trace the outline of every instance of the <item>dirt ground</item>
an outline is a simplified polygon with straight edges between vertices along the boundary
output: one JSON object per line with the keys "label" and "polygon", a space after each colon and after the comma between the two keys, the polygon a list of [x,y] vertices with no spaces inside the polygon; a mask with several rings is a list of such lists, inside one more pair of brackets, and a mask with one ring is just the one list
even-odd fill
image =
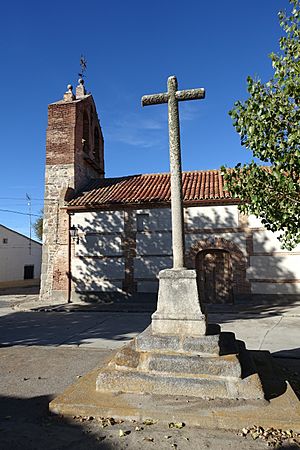
{"label": "dirt ground", "polygon": [[[112,350],[108,350],[103,343],[99,342],[99,348],[91,346],[97,338],[106,336],[110,343],[122,338],[134,330],[125,328],[120,331],[120,325],[117,319],[110,319],[106,327],[94,317],[87,320],[83,313],[80,317],[67,312],[65,318],[53,318],[54,312],[41,318],[35,313],[22,314],[10,309],[12,304],[36,299],[36,293],[27,289],[19,292],[0,295],[0,315],[2,319],[2,348],[0,345],[0,450],[62,450],[117,449],[142,450],[157,449],[181,450],[194,449],[228,450],[261,449],[271,448],[277,442],[277,448],[295,450],[300,448],[299,437],[293,440],[287,432],[285,439],[261,440],[262,431],[258,429],[247,432],[245,437],[240,435],[245,424],[241,423],[239,431],[209,430],[186,426],[169,428],[167,424],[157,423],[152,424],[132,422],[115,423],[112,419],[99,420],[79,417],[71,418],[52,416],[48,413],[48,405],[51,400],[80,377],[96,367],[102,366],[112,354]],[[297,348],[286,352],[284,359],[281,351],[275,354],[277,362],[280,366],[283,377],[288,380],[300,399],[300,360],[298,356],[298,341],[296,346],[285,341],[286,335],[291,332],[296,340],[297,316],[295,307],[288,316],[284,318],[286,322],[294,320],[292,328],[286,327],[277,332],[283,349]],[[273,323],[266,328],[260,326],[262,335],[271,336],[275,326]],[[118,325],[118,334],[108,334],[107,327],[112,325],[115,320]],[[247,328],[253,335],[258,329],[257,324],[251,326],[247,316]],[[245,329],[244,321],[237,320],[241,330]],[[78,333],[79,320],[82,327],[82,334]],[[72,338],[75,327],[77,331],[76,339]],[[266,317],[259,321],[266,326]],[[257,342],[251,342],[253,347],[258,349]],[[256,312],[253,318],[257,319],[261,316]],[[22,317],[17,322],[15,317]]]}
{"label": "dirt ground", "polygon": [[[48,414],[48,405],[52,398],[79,377],[93,368],[101,365],[111,356],[111,351],[58,347],[17,346],[0,348],[0,449],[7,450],[73,449],[77,450],[98,449],[130,449],[134,450],[163,449],[193,450],[204,449],[220,450],[257,449],[268,448],[268,444],[253,433],[248,433],[246,437],[240,436],[237,431],[207,430],[185,426],[181,428],[171,427],[159,423],[149,424],[131,422],[115,423],[111,420],[100,421],[92,418],[68,418],[52,416]],[[283,372],[299,393],[300,360],[279,360]],[[277,448],[299,449],[297,442],[290,439],[282,442]]]}

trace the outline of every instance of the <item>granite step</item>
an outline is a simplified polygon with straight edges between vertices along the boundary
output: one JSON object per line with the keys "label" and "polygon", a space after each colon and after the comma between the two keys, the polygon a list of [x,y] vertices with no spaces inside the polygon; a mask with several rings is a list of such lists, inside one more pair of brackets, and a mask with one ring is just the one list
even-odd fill
{"label": "granite step", "polygon": [[96,391],[99,392],[131,393],[186,396],[198,397],[206,399],[247,399],[265,401],[259,378],[256,374],[252,375],[245,380],[234,378],[203,376],[199,378],[187,377],[178,374],[178,376],[172,376],[165,374],[156,374],[142,373],[138,371],[118,371],[111,368],[105,368],[98,373],[96,384]]}
{"label": "granite step", "polygon": [[194,336],[162,335],[153,334],[152,331],[151,325],[147,328],[135,338],[135,346],[137,351],[143,352],[147,351],[163,353],[179,353],[204,356],[221,356],[239,353],[234,333],[226,332],[220,332],[220,327],[212,324],[210,324],[206,335],[193,337]]}

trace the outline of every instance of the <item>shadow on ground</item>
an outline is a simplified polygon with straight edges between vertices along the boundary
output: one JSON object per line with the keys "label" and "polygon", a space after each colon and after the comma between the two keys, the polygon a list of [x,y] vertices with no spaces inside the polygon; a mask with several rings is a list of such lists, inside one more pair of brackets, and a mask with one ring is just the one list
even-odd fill
{"label": "shadow on ground", "polygon": [[133,335],[144,330],[149,325],[151,318],[149,314],[110,313],[108,321],[108,315],[94,314],[86,314],[82,312],[17,312],[0,317],[0,347],[23,345],[55,346],[64,344],[67,345],[74,345],[87,344],[95,340],[99,339],[103,340],[124,341],[131,339]]}
{"label": "shadow on ground", "polygon": [[300,360],[296,358],[293,358],[294,351],[299,352],[299,347],[298,349],[292,350],[285,353],[290,353],[291,357],[287,358],[287,356],[281,357],[281,352],[276,352],[271,355],[276,358],[276,364],[280,372],[280,376],[285,380],[289,382],[298,398],[300,401]]}
{"label": "shadow on ground", "polygon": [[[279,295],[267,296],[269,297],[262,296],[246,297],[241,301],[231,304],[203,304],[202,309],[209,315],[216,314],[222,319],[222,323],[226,323],[226,316],[230,316],[230,320],[239,320],[242,318],[254,318],[258,320],[274,316],[280,316],[284,314],[295,315],[300,315],[300,297],[293,295],[289,295],[283,296]],[[52,305],[42,305],[37,302],[36,309],[31,305],[32,311],[59,311],[63,312],[67,311],[94,312],[118,312],[122,313],[126,312],[137,313],[154,313],[157,307],[157,294],[131,295],[122,296],[118,295],[101,294],[103,295],[91,295],[88,301],[85,297],[85,301]]]}
{"label": "shadow on ground", "polygon": [[96,436],[94,436],[83,429],[80,423],[72,422],[66,419],[48,415],[48,405],[52,398],[51,396],[41,396],[26,399],[2,396],[0,399],[0,433],[1,437],[0,448],[8,450],[28,450],[39,449],[56,450],[70,448],[86,450],[87,449],[109,449],[116,448],[105,441],[105,433],[100,433]]}
{"label": "shadow on ground", "polygon": [[[101,449],[106,450],[146,450],[155,448],[164,450],[177,448],[181,450],[208,448],[212,450],[254,450],[266,448],[266,443],[259,440],[255,441],[251,437],[244,438],[233,432],[221,430],[207,430],[191,427],[185,427],[181,430],[175,429],[169,429],[166,425],[156,424],[149,426],[135,422],[118,423],[103,427],[104,421],[99,421],[92,418],[87,419],[79,417],[71,419],[49,415],[47,409],[52,397],[44,395],[27,399],[23,398],[0,396],[0,448],[4,450],[64,450],[68,449],[85,450]],[[300,449],[296,444],[278,445],[277,449],[293,450]],[[125,435],[120,438],[120,430],[124,431]]]}

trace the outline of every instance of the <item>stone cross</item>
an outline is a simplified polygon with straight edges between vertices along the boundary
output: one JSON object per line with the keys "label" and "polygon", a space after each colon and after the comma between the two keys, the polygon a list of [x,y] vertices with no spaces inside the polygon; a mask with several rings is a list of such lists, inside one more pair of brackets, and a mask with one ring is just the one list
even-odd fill
{"label": "stone cross", "polygon": [[172,236],[173,256],[173,269],[179,269],[184,268],[184,224],[183,209],[182,186],[181,149],[180,148],[180,134],[178,101],[203,99],[205,96],[205,90],[202,88],[178,91],[178,85],[176,76],[172,76],[168,78],[168,91],[164,93],[142,96],[142,106],[146,106],[150,105],[168,103],[168,115],[169,135],[170,157],[171,191]]}

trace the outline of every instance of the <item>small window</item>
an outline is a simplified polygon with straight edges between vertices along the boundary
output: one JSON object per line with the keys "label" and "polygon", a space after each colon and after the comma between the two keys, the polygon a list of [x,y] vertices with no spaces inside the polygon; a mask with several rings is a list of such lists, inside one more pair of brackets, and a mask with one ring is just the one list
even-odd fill
{"label": "small window", "polygon": [[8,243],[8,239],[7,238],[3,238],[2,240],[3,244],[7,244]]}
{"label": "small window", "polygon": [[139,214],[138,213],[136,217],[137,225],[137,231],[145,231],[147,228],[147,224],[149,216],[149,214],[143,213]]}
{"label": "small window", "polygon": [[25,265],[24,268],[24,280],[29,279],[33,279],[34,277],[34,265]]}

